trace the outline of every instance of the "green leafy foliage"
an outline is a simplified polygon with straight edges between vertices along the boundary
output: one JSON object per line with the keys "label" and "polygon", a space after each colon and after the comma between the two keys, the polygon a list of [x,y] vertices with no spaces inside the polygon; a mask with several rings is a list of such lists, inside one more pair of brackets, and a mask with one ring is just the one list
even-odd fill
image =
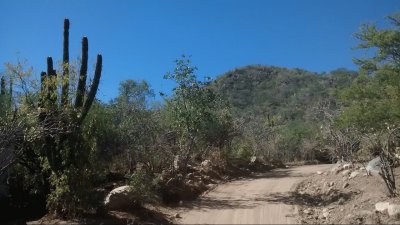
{"label": "green leafy foliage", "polygon": [[168,123],[177,136],[179,152],[183,157],[183,159],[186,163],[192,156],[200,156],[207,152],[207,148],[212,146],[222,150],[231,141],[232,123],[230,112],[225,108],[227,107],[218,94],[213,89],[209,88],[209,81],[198,81],[196,74],[196,67],[190,66],[190,61],[185,55],[182,59],[176,60],[176,67],[173,72],[165,75],[164,78],[173,80],[178,85],[174,89],[172,98],[167,100],[166,107],[167,119]]}
{"label": "green leafy foliage", "polygon": [[354,81],[351,86],[343,91],[341,95],[341,99],[344,103],[346,107],[337,122],[343,127],[348,126],[355,125],[365,133],[370,129],[380,130],[386,128],[388,124],[398,124],[400,121],[400,58],[399,52],[400,34],[400,14],[396,14],[388,18],[392,25],[392,27],[384,29],[380,29],[373,25],[364,25],[361,30],[356,36],[361,42],[358,49],[374,49],[375,54],[370,58],[358,59],[354,60],[360,65],[362,75]]}
{"label": "green leafy foliage", "polygon": [[[339,69],[327,74],[318,74],[299,69],[289,69],[270,66],[255,65],[240,68],[230,71],[216,79],[210,86],[231,104],[234,118],[242,133],[235,142],[242,146],[246,142],[247,150],[251,156],[258,156],[269,158],[283,159],[287,161],[308,159],[312,161],[317,153],[312,153],[322,148],[321,144],[316,143],[319,135],[318,128],[322,119],[320,110],[321,106],[328,103],[331,109],[336,110],[340,108],[337,98],[341,90],[349,86],[358,73],[344,69]],[[304,143],[315,143],[309,145]]]}

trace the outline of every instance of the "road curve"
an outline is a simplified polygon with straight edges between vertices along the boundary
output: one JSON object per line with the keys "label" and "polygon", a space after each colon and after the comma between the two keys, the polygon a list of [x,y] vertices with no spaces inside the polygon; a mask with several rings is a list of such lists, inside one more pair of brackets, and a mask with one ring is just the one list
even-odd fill
{"label": "road curve", "polygon": [[295,208],[290,198],[290,191],[296,184],[306,177],[317,171],[323,171],[328,169],[332,166],[325,164],[323,165],[312,165],[273,170],[269,172],[261,174],[254,178],[238,180],[223,184],[218,185],[215,189],[202,196],[198,200],[191,202],[181,214],[181,219],[175,222],[182,224],[295,224]]}

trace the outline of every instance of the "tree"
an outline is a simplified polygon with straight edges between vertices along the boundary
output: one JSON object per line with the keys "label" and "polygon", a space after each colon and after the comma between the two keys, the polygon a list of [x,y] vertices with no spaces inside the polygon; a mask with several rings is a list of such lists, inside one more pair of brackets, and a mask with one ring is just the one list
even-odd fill
{"label": "tree", "polygon": [[122,150],[126,155],[128,164],[129,172],[132,173],[135,169],[138,162],[143,163],[148,170],[152,170],[152,159],[156,158],[158,154],[153,151],[154,150],[153,145],[157,142],[155,141],[159,127],[158,121],[155,115],[156,112],[149,109],[148,106],[148,98],[154,97],[154,92],[146,81],[142,81],[138,82],[133,80],[127,80],[120,83],[119,92],[119,96],[111,102],[112,108],[114,109],[115,123],[118,129],[119,137],[121,138]]}
{"label": "tree", "polygon": [[[229,134],[231,128],[230,115],[228,111],[223,111],[224,104],[216,93],[210,88],[208,81],[198,81],[196,74],[197,68],[190,65],[190,59],[184,56],[176,61],[176,67],[172,73],[167,73],[163,78],[175,81],[177,86],[173,89],[173,94],[172,98],[168,100],[166,105],[169,123],[172,129],[177,135],[178,146],[182,160],[184,166],[190,159],[194,155],[198,156],[205,152],[211,140],[221,149],[231,138]],[[220,135],[217,140],[210,137],[210,134]]]}
{"label": "tree", "polygon": [[353,124],[360,128],[365,132],[370,129],[382,129],[387,127],[387,124],[396,124],[400,122],[400,20],[400,14],[396,14],[388,18],[393,27],[384,29],[380,29],[373,25],[366,25],[362,26],[361,32],[356,34],[361,43],[356,47],[359,49],[371,49],[375,50],[373,56],[369,58],[356,59],[355,62],[360,65],[360,69],[361,75],[353,82],[351,86],[342,92],[341,98],[345,106],[344,110],[339,120],[343,127]]}

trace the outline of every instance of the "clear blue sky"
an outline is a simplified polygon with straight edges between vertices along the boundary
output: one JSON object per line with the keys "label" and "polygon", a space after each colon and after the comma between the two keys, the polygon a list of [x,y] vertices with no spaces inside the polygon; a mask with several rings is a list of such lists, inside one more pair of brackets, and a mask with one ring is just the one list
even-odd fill
{"label": "clear blue sky", "polygon": [[153,1],[117,0],[88,0],[84,1],[72,0],[0,0],[0,71],[4,71],[3,62],[15,62],[17,57],[26,58],[38,73],[46,68],[46,56],[52,56],[56,60],[62,60],[62,30],[64,17],[70,18],[70,58],[77,58],[80,54],[81,36],[87,36],[89,40],[89,63],[94,66],[96,53],[103,54],[103,73],[98,98],[108,100],[118,95],[118,83],[125,79],[148,80],[155,92],[169,92],[173,84],[162,79],[165,73],[173,69],[173,60],[183,54],[192,55],[193,64],[199,68],[199,76],[209,76],[214,77],[234,68],[251,64],[261,64],[302,68],[316,72],[329,71],[341,67],[356,69],[351,59],[363,54],[352,49],[358,41],[352,36],[363,23],[382,23],[387,15],[400,11],[400,0],[273,0],[182,0],[178,1],[166,0]]}

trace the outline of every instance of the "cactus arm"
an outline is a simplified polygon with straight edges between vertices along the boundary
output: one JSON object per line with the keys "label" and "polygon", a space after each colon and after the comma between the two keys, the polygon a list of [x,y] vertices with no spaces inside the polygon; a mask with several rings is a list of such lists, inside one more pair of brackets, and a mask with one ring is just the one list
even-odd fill
{"label": "cactus arm", "polygon": [[70,24],[68,19],[64,19],[64,33],[63,52],[63,63],[62,67],[63,69],[62,84],[61,105],[64,106],[68,105],[69,82],[69,26]]}
{"label": "cactus arm", "polygon": [[102,55],[98,54],[97,57],[95,72],[93,81],[89,91],[88,96],[85,102],[83,110],[81,116],[81,122],[85,118],[93,102],[97,92],[100,80],[102,69]]}
{"label": "cactus arm", "polygon": [[56,76],[56,72],[53,68],[53,61],[51,57],[48,57],[47,60],[47,73],[48,77],[47,82],[47,99],[49,104],[51,108],[55,108],[56,107],[57,97],[57,91]]}
{"label": "cactus arm", "polygon": [[5,94],[5,89],[6,89],[5,85],[5,81],[4,77],[1,77],[1,82],[0,95],[4,96]]}
{"label": "cactus arm", "polygon": [[40,78],[41,80],[41,86],[39,96],[39,102],[38,107],[40,108],[44,108],[45,106],[45,95],[47,92],[46,93],[47,87],[46,76],[47,76],[46,72],[41,72]]}
{"label": "cactus arm", "polygon": [[76,94],[75,107],[78,108],[82,107],[84,99],[86,82],[87,76],[88,54],[88,41],[87,37],[83,37],[82,42],[82,59],[80,73],[77,90],[76,89]]}

